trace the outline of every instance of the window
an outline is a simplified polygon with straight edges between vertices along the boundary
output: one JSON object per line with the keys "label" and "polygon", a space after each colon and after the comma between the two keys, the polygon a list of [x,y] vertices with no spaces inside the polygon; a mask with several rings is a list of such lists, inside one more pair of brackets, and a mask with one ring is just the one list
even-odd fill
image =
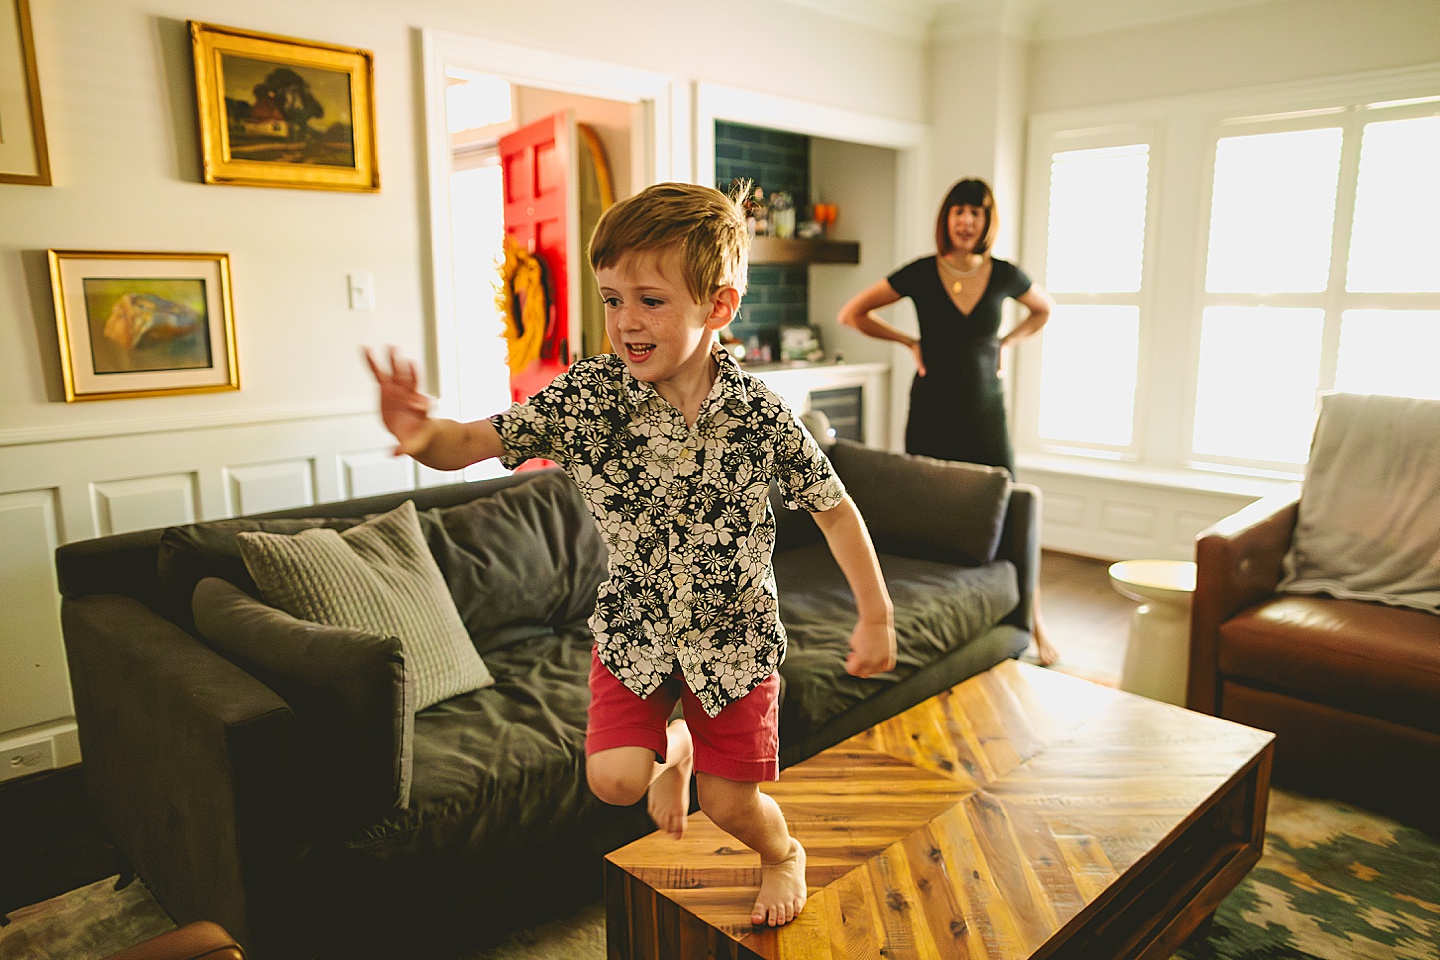
{"label": "window", "polygon": [[1060,151],[1051,156],[1045,285],[1058,304],[1043,342],[1037,432],[1045,442],[1091,448],[1094,452],[1122,453],[1132,447],[1141,322],[1140,298],[1144,262],[1149,158],[1148,143],[1122,143],[1117,145]]}
{"label": "window", "polygon": [[1016,398],[1018,451],[1118,459],[1161,468],[1296,474],[1306,461],[1319,393],[1332,390],[1440,397],[1440,166],[1440,97],[1403,100],[1390,95],[1435,88],[1436,77],[1341,81],[1318,93],[1314,88],[1186,99],[1058,114],[1033,120],[1025,264],[1058,305],[1038,346],[1025,348]]}

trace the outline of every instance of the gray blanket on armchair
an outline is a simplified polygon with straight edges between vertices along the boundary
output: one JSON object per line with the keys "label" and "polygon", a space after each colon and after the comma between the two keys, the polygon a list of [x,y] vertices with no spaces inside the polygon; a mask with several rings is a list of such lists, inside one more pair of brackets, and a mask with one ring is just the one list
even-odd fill
{"label": "gray blanket on armchair", "polygon": [[1284,593],[1326,593],[1339,598],[1368,600],[1440,613],[1440,401],[1357,394],[1332,394],[1324,396],[1301,495],[1297,524],[1279,588]]}

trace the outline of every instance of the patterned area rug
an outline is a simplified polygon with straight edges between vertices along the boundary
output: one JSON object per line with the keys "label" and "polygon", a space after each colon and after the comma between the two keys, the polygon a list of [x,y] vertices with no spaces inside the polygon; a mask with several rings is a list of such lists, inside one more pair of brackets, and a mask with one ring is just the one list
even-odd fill
{"label": "patterned area rug", "polygon": [[1189,941],[1178,955],[1186,960],[1434,960],[1440,957],[1440,843],[1424,833],[1357,809],[1272,790],[1268,811],[1266,848],[1261,861],[1220,907],[1206,936]]}
{"label": "patterned area rug", "polygon": [[[1181,960],[1440,960],[1440,842],[1424,833],[1352,807],[1271,790],[1265,856],[1219,909],[1209,930],[1187,943],[1177,956]],[[174,926],[138,880],[119,892],[110,879],[11,914],[11,923],[0,930],[0,960],[97,960]],[[573,914],[514,933],[496,945],[466,953],[456,960],[603,960],[605,953],[603,905],[595,902]]]}

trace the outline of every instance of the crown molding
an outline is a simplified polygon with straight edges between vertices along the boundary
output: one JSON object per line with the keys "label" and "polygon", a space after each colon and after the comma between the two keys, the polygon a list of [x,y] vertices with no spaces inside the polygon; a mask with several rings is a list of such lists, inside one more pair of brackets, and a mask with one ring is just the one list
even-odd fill
{"label": "crown molding", "polygon": [[782,0],[787,3],[913,41],[950,41],[979,36],[1001,35],[1029,41],[1050,41],[1081,37],[1263,4],[1274,0]]}

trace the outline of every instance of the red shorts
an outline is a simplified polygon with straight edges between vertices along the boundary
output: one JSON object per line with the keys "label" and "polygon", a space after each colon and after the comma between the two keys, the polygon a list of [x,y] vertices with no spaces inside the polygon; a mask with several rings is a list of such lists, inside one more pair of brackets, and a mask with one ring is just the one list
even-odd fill
{"label": "red shorts", "polygon": [[679,700],[694,743],[694,770],[742,783],[778,780],[778,715],[779,673],[773,674],[741,699],[725,706],[715,717],[709,717],[678,671],[645,699],[638,696],[615,677],[593,652],[589,681],[591,696],[586,743],[586,755],[627,745],[651,749],[662,761],[667,748],[666,724]]}

